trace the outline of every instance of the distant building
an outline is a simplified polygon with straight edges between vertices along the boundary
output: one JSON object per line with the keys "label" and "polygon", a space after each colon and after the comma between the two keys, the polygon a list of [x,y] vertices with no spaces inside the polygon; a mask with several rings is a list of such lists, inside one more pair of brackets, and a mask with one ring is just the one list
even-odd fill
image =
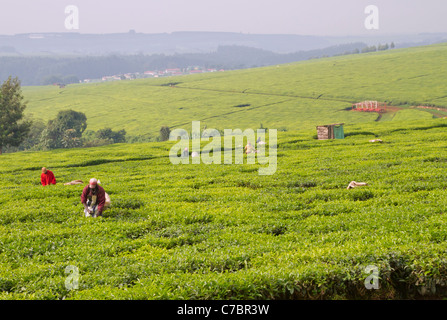
{"label": "distant building", "polygon": [[318,140],[337,139],[344,139],[344,131],[343,127],[344,123],[336,123],[338,124],[325,125],[321,126],[317,126],[317,132]]}
{"label": "distant building", "polygon": [[176,73],[181,73],[181,69],[177,68],[170,68],[172,69],[167,69],[166,68],[165,73],[171,73],[169,74]]}
{"label": "distant building", "polygon": [[131,79],[129,80],[136,79],[136,75],[132,73],[126,73],[128,74],[124,74],[125,79]]}

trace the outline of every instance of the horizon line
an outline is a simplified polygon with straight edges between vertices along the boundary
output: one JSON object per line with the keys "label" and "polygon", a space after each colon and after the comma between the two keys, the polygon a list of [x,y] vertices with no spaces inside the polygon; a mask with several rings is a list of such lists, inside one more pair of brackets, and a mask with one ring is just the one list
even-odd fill
{"label": "horizon line", "polygon": [[429,32],[407,33],[391,33],[385,34],[381,33],[373,34],[351,34],[329,35],[296,34],[292,33],[252,33],[246,32],[224,31],[190,31],[186,30],[167,32],[153,32],[155,33],[138,32],[131,28],[128,32],[90,32],[86,33],[75,31],[58,31],[30,32],[26,32],[10,34],[0,34],[0,36],[5,36],[12,37],[16,36],[33,35],[103,35],[168,35],[182,33],[198,33],[221,34],[253,35],[272,36],[287,36],[310,37],[328,37],[333,38],[356,37],[377,37],[400,36],[414,36],[437,35],[447,35],[447,32]]}

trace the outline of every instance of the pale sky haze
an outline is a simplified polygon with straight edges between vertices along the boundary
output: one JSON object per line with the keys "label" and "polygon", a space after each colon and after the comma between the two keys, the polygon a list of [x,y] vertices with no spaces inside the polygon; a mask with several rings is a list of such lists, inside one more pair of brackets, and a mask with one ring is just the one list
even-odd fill
{"label": "pale sky haze", "polygon": [[[127,32],[131,29],[143,33],[168,33],[178,31],[202,31],[235,32],[258,34],[289,34],[334,36],[407,34],[447,32],[447,0],[317,0],[311,1],[289,0],[145,0],[108,1],[104,0],[24,0],[4,1],[0,13],[0,34],[9,34],[55,32],[101,33],[120,33]],[[367,5],[376,5],[379,9],[379,30],[367,30],[363,24],[368,15],[364,12]],[[79,10],[79,30],[66,30],[65,25],[66,14],[64,8],[69,5],[75,5]]]}

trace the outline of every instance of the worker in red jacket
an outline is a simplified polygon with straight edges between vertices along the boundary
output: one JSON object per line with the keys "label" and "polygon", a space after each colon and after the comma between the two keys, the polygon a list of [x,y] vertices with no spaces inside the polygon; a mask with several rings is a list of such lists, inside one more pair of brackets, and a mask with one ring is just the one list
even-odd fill
{"label": "worker in red jacket", "polygon": [[43,167],[42,169],[41,180],[41,184],[44,186],[52,184],[56,184],[56,180],[54,175],[52,171],[48,170],[46,169],[48,168]]}
{"label": "worker in red jacket", "polygon": [[91,216],[96,217],[101,216],[104,209],[105,204],[106,200],[106,194],[104,189],[99,185],[97,179],[91,178],[88,185],[84,187],[81,196],[81,202],[84,206],[84,211],[86,218]]}

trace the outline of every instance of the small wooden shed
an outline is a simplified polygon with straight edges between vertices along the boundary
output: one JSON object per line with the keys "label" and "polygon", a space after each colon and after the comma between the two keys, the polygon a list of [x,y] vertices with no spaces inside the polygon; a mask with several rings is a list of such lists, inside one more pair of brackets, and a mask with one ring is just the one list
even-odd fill
{"label": "small wooden shed", "polygon": [[344,123],[336,123],[338,124],[325,125],[321,126],[317,126],[317,130],[318,140],[337,139],[344,139],[344,131],[343,127]]}

